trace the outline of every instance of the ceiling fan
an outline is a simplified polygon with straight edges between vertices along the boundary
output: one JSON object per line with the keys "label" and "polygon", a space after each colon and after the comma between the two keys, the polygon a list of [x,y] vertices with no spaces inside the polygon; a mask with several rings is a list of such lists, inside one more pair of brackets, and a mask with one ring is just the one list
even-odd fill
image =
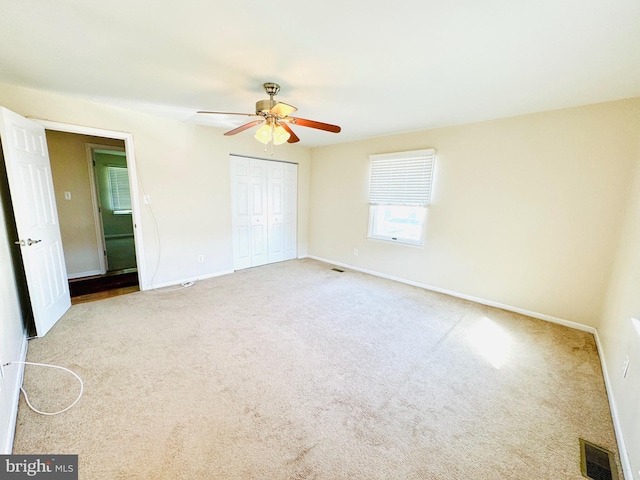
{"label": "ceiling fan", "polygon": [[265,91],[271,98],[256,102],[256,114],[207,111],[198,111],[199,114],[239,115],[259,118],[227,132],[223,135],[229,136],[237,134],[255,126],[262,124],[255,134],[255,138],[266,145],[271,141],[275,146],[286,142],[295,143],[300,140],[289,125],[297,125],[335,133],[339,133],[342,129],[339,126],[311,120],[289,116],[297,111],[296,107],[280,102],[275,101],[273,97],[278,94],[280,87],[277,83],[263,83]]}

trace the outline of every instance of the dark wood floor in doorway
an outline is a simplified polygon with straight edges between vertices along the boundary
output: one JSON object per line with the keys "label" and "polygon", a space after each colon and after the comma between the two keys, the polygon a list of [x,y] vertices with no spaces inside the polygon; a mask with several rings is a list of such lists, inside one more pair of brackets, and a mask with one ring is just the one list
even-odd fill
{"label": "dark wood floor in doorway", "polygon": [[85,302],[133,292],[139,290],[138,275],[136,269],[114,272],[103,275],[73,279],[69,281],[70,292],[72,300],[72,304]]}

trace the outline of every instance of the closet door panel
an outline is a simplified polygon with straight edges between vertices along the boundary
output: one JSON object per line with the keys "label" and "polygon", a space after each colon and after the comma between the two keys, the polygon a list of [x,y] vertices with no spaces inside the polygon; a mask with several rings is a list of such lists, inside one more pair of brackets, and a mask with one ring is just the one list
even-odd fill
{"label": "closet door panel", "polygon": [[268,237],[267,194],[267,172],[268,162],[263,160],[250,159],[250,164],[251,180],[250,178],[251,190],[251,244],[252,248],[251,255],[251,265],[256,266],[268,263],[268,245],[267,241]]}
{"label": "closet door panel", "polygon": [[270,162],[268,169],[268,247],[269,263],[277,262],[284,260],[283,249],[283,203],[284,199],[283,188],[284,164],[279,162]]}
{"label": "closet door panel", "polygon": [[233,264],[235,270],[251,267],[251,237],[250,230],[251,220],[250,211],[249,160],[241,157],[232,157],[231,162],[231,183],[232,205]]}
{"label": "closet door panel", "polygon": [[232,225],[234,270],[297,258],[297,165],[279,162],[231,156]]}
{"label": "closet door panel", "polygon": [[284,164],[284,171],[283,194],[283,260],[288,260],[297,258],[297,164]]}

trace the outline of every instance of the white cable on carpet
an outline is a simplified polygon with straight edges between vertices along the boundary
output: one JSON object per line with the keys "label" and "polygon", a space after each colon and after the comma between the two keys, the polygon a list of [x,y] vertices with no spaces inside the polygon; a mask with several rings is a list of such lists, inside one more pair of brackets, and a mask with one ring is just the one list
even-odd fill
{"label": "white cable on carpet", "polygon": [[[157,256],[155,268],[149,283],[153,285],[160,266],[162,255],[162,246],[160,238],[158,222],[153,209],[150,203],[146,203],[146,206],[150,215],[154,229],[156,245],[157,247]],[[179,287],[169,288],[153,288],[154,291],[161,292],[172,292],[193,286],[194,281],[187,281],[181,283]],[[139,170],[138,164],[136,163],[136,170],[137,180],[140,185],[142,191],[143,197],[147,196],[146,190]]]}
{"label": "white cable on carpet", "polygon": [[19,364],[36,366],[40,366],[58,369],[69,372],[77,378],[80,383],[80,392],[78,396],[74,402],[70,405],[62,410],[55,412],[43,412],[36,409],[30,402],[27,393],[21,385],[20,389],[24,395],[26,402],[31,409],[38,414],[51,416],[60,414],[70,409],[79,401],[83,394],[84,389],[84,385],[82,380],[79,375],[67,368],[59,366],[47,364],[30,362],[13,361],[8,363],[4,365]]}
{"label": "white cable on carpet", "polygon": [[170,287],[164,288],[153,288],[154,291],[161,292],[171,292],[179,290],[186,288],[188,288],[194,285],[195,281],[188,281],[186,282],[182,282],[179,287],[168,288]]}

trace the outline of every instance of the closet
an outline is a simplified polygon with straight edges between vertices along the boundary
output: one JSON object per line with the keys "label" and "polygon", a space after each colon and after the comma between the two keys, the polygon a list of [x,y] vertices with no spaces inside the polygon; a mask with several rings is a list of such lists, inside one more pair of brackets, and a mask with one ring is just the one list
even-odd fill
{"label": "closet", "polygon": [[232,208],[233,248],[234,270],[267,264],[297,258],[297,164],[231,155],[230,159]]}

